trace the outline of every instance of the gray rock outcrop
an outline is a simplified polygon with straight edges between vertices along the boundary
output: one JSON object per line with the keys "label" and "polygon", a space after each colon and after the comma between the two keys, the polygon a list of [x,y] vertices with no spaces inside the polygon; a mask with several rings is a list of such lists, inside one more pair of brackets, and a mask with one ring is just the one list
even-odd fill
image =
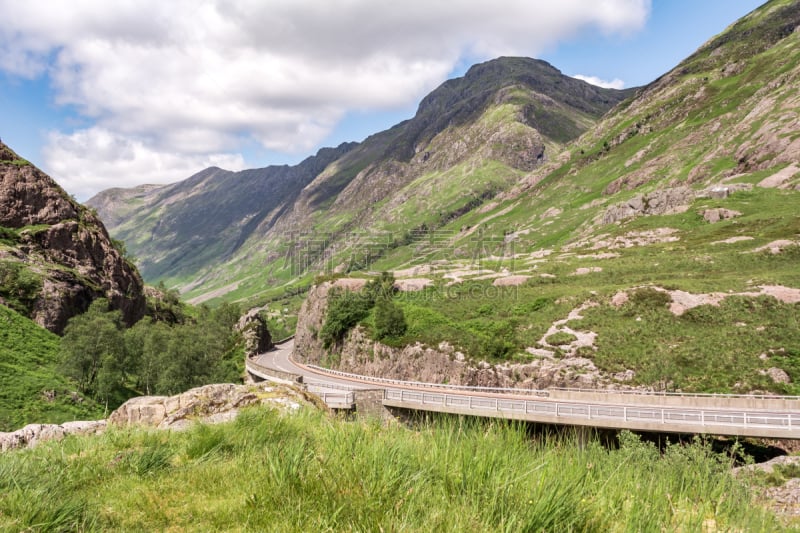
{"label": "gray rock outcrop", "polygon": [[32,447],[43,441],[63,439],[66,435],[77,435],[98,434],[106,429],[106,420],[96,421],[77,421],[60,424],[30,424],[14,432],[0,433],[0,451],[4,452],[19,448]]}
{"label": "gray rock outcrop", "polygon": [[671,214],[685,212],[695,197],[694,191],[687,187],[678,187],[674,188],[658,190],[645,194],[635,196],[626,202],[616,204],[608,208],[602,218],[602,224],[611,224],[634,216]]}
{"label": "gray rock outcrop", "polygon": [[145,308],[142,281],[135,267],[128,262],[112,241],[101,221],[89,210],[76,202],[48,176],[34,166],[21,159],[5,145],[0,142],[0,226],[15,230],[18,236],[12,246],[3,255],[3,261],[16,263],[33,272],[41,279],[41,286],[27,314],[40,325],[56,333],[61,333],[69,318],[86,310],[94,299],[102,297],[108,299],[112,308],[120,310],[126,323],[131,325],[143,316]]}
{"label": "gray rock outcrop", "polygon": [[112,413],[108,420],[110,424],[122,426],[133,425],[149,426],[161,429],[182,429],[195,422],[216,423],[232,420],[237,416],[240,409],[252,405],[269,405],[285,410],[294,410],[307,403],[305,396],[297,388],[267,382],[252,385],[214,384],[195,388],[175,396],[145,396],[130,399]]}
{"label": "gray rock outcrop", "polygon": [[272,338],[265,320],[261,314],[260,309],[256,308],[249,311],[241,317],[236,326],[237,331],[241,333],[244,341],[245,353],[245,357],[251,357],[265,352],[273,347]]}
{"label": "gray rock outcrop", "polygon": [[742,213],[737,211],[723,208],[716,208],[712,209],[708,209],[704,210],[699,213],[708,223],[713,223],[741,216]]}

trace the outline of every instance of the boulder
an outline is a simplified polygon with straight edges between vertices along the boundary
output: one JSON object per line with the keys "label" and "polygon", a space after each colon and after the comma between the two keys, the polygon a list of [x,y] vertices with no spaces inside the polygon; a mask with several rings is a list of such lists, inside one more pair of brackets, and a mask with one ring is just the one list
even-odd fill
{"label": "boulder", "polygon": [[244,340],[245,352],[246,357],[254,356],[265,352],[273,347],[272,338],[265,320],[261,314],[260,309],[254,308],[249,311],[239,319],[236,328],[242,335]]}
{"label": "boulder", "polygon": [[741,213],[737,211],[723,208],[716,208],[712,209],[708,209],[698,212],[708,223],[715,223],[724,220],[730,219],[741,215]]}
{"label": "boulder", "polygon": [[68,435],[96,434],[102,432],[106,426],[106,420],[97,421],[77,421],[60,424],[30,424],[16,431],[7,433],[0,433],[0,451],[4,452],[19,448],[32,447],[43,441],[54,440],[59,440]]}
{"label": "boulder", "polygon": [[121,426],[136,425],[154,427],[161,429],[181,429],[197,421],[208,423],[224,422],[235,418],[241,408],[252,405],[265,404],[285,409],[295,410],[305,403],[305,397],[297,389],[268,382],[251,385],[215,384],[198,387],[173,397],[159,396],[149,396],[133,398],[125,403],[112,413],[108,420],[110,424]]}

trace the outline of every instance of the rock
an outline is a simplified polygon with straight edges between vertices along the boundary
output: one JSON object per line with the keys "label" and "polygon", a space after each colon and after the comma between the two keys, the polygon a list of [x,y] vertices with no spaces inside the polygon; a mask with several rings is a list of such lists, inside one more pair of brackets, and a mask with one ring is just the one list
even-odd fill
{"label": "rock", "polygon": [[776,383],[790,383],[791,380],[788,374],[783,370],[776,367],[772,367],[766,370],[766,375]]}
{"label": "rock", "polygon": [[795,241],[783,239],[773,241],[766,245],[757,248],[752,251],[755,252],[763,252],[767,251],[772,254],[775,255],[782,253],[787,247],[800,246],[800,241]]}
{"label": "rock", "polygon": [[106,428],[106,420],[97,421],[80,421],[68,422],[60,425],[54,424],[30,424],[17,431],[6,433],[0,433],[0,451],[4,452],[19,448],[32,447],[43,441],[54,440],[59,440],[68,435],[77,435],[101,433]]}
{"label": "rock", "polygon": [[495,279],[493,282],[493,286],[497,287],[512,286],[516,286],[521,285],[526,282],[529,278],[529,276],[523,275],[512,275],[504,277]]}
{"label": "rock", "polygon": [[236,330],[240,332],[244,340],[245,356],[250,357],[266,352],[273,347],[272,339],[266,322],[258,308],[253,308],[240,318],[236,326]]}
{"label": "rock", "polygon": [[562,209],[556,208],[557,207],[552,207],[548,209],[540,216],[541,219],[545,219],[555,217],[559,215],[563,212]]}
{"label": "rock", "polygon": [[613,205],[607,209],[602,218],[602,223],[608,224],[636,216],[670,214],[685,212],[695,197],[694,191],[688,187],[678,187],[667,189],[658,190],[642,195],[636,196],[623,203]]}
{"label": "rock", "polygon": [[111,239],[102,223],[93,212],[76,202],[48,176],[32,165],[11,163],[21,159],[5,145],[0,144],[0,226],[21,230],[18,241],[13,244],[13,257],[24,267],[42,276],[42,284],[28,311],[28,316],[42,326],[56,333],[61,333],[68,319],[87,310],[92,300],[102,297],[108,299],[112,308],[120,310],[126,324],[131,325],[144,315],[145,305],[142,280],[134,266],[128,262]]}
{"label": "rock", "polygon": [[585,275],[592,273],[598,273],[603,271],[602,267],[578,267],[572,275],[576,276]]}
{"label": "rock", "polygon": [[732,210],[721,208],[716,208],[712,209],[708,209],[698,212],[707,222],[711,223],[715,223],[721,220],[725,220],[733,218],[741,215],[742,213]]}
{"label": "rock", "polygon": [[263,382],[252,385],[214,384],[195,388],[176,396],[149,396],[134,398],[126,402],[111,414],[107,422],[118,426],[137,425],[155,427],[161,429],[181,429],[197,421],[215,423],[233,419],[243,407],[260,404],[272,405],[281,409],[295,410],[307,401],[302,393],[292,387]]}

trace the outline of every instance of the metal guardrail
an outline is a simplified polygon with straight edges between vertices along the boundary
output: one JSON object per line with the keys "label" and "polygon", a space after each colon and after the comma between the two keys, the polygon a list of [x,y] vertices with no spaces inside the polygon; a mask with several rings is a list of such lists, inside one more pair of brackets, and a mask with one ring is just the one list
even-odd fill
{"label": "metal guardrail", "polygon": [[400,380],[388,378],[374,377],[355,374],[325,368],[314,365],[304,365],[308,368],[318,372],[333,376],[384,384],[423,388],[494,393],[531,395],[541,397],[549,397],[549,390],[535,389],[503,388],[491,387],[482,387],[421,382]]}
{"label": "metal guardrail", "polygon": [[324,403],[330,407],[340,407],[351,408],[355,401],[355,396],[353,392],[346,393],[336,392],[315,392],[315,394],[321,398]]}
{"label": "metal guardrail", "polygon": [[309,388],[315,387],[321,389],[332,389],[348,391],[355,391],[359,389],[353,387],[336,383],[329,383],[319,382],[304,380],[304,384]]}
{"label": "metal guardrail", "polygon": [[334,376],[371,382],[410,387],[491,393],[526,395],[541,397],[549,397],[551,392],[565,392],[603,394],[615,394],[631,396],[646,396],[692,398],[731,399],[745,399],[800,400],[800,396],[790,396],[767,394],[733,394],[711,393],[689,393],[662,391],[599,389],[593,389],[558,387],[550,387],[544,389],[503,388],[429,383],[368,376],[345,372],[312,365],[305,365],[306,367],[318,372]]}
{"label": "metal guardrail", "polygon": [[422,405],[434,405],[475,411],[476,415],[492,412],[519,413],[524,415],[537,414],[559,418],[588,420],[625,423],[632,422],[657,423],[666,426],[709,426],[712,431],[714,426],[783,430],[787,432],[800,432],[800,412],[756,411],[662,407],[630,406],[585,403],[581,404],[563,402],[516,399],[491,398],[483,396],[472,396],[386,388],[383,399]]}
{"label": "metal guardrail", "polygon": [[668,397],[702,398],[723,399],[761,399],[784,400],[800,400],[800,396],[781,395],[773,394],[740,394],[718,393],[690,393],[670,391],[624,390],[594,389],[559,387],[548,387],[547,391],[611,394]]}

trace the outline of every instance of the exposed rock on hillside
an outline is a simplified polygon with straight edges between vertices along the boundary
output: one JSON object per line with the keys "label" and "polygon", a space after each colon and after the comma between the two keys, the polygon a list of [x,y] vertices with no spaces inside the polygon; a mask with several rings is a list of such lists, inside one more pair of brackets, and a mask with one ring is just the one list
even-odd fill
{"label": "exposed rock on hillside", "polygon": [[[340,355],[335,369],[359,374],[397,379],[461,385],[499,387],[543,388],[556,386],[567,387],[614,387],[613,379],[627,380],[627,377],[601,375],[591,360],[576,356],[571,356],[556,360],[549,351],[528,363],[509,363],[494,365],[481,361],[470,361],[450,344],[444,343],[434,348],[417,343],[401,348],[390,347],[369,338],[361,327],[356,327],[348,333],[343,342],[333,349]],[[329,350],[324,349],[318,335],[324,323],[329,291],[335,286],[345,289],[347,283],[327,282],[311,288],[298,317],[294,354],[297,359],[310,364],[323,364]]]}
{"label": "exposed rock on hillside", "polygon": [[120,426],[135,425],[155,427],[161,429],[182,429],[195,422],[218,423],[234,419],[242,408],[254,405],[267,405],[283,411],[293,411],[304,405],[309,405],[310,401],[304,392],[293,387],[264,382],[250,385],[214,384],[195,388],[176,396],[144,396],[130,399],[111,414],[108,420],[66,422],[62,424],[31,424],[17,431],[0,434],[0,451],[4,452],[19,448],[32,447],[43,441],[60,440],[69,435],[101,434],[109,423]]}
{"label": "exposed rock on hillside", "polygon": [[236,326],[237,331],[241,332],[244,342],[245,356],[248,357],[263,353],[273,347],[272,339],[265,320],[261,315],[260,309],[252,309],[242,316]]}
{"label": "exposed rock on hillside", "polygon": [[268,405],[283,410],[294,410],[308,403],[306,396],[299,390],[291,387],[267,382],[248,385],[216,384],[195,388],[176,396],[143,396],[129,400],[112,413],[108,420],[111,425],[139,425],[155,427],[162,429],[181,429],[195,422],[216,423],[232,420],[237,416],[240,409],[253,405]]}
{"label": "exposed rock on hillside", "polygon": [[6,433],[0,433],[0,451],[4,452],[19,448],[32,447],[43,441],[63,439],[66,435],[82,435],[102,433],[106,427],[106,420],[98,420],[96,421],[83,421],[67,422],[63,424],[30,424],[17,431]]}
{"label": "exposed rock on hillside", "polygon": [[6,238],[0,244],[0,264],[21,266],[40,280],[40,287],[25,312],[38,323],[53,332],[60,333],[69,318],[84,311],[95,298],[104,297],[108,299],[112,307],[121,311],[126,322],[132,324],[143,316],[145,308],[142,282],[134,266],[129,263],[112,241],[102,223],[93,213],[70,198],[50,177],[20,158],[4,144],[0,143],[0,229],[8,227]]}

